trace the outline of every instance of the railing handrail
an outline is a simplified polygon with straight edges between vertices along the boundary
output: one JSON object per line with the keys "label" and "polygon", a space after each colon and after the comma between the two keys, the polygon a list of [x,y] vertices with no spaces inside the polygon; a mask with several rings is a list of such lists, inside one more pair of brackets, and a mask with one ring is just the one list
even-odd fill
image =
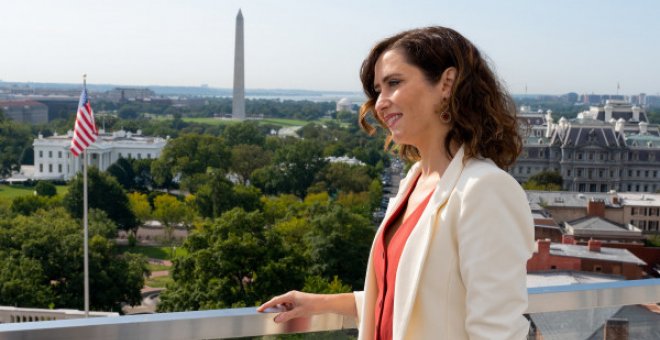
{"label": "railing handrail", "polygon": [[[0,324],[0,340],[29,339],[127,339],[191,339],[228,338],[310,332],[332,331],[355,328],[355,320],[333,314],[318,315],[281,324],[272,322],[273,314],[258,313],[255,308],[231,309],[136,315],[116,317],[81,319],[5,324]],[[660,302],[660,279],[647,279],[630,281],[529,288],[529,304],[528,313],[536,313],[653,303]]]}

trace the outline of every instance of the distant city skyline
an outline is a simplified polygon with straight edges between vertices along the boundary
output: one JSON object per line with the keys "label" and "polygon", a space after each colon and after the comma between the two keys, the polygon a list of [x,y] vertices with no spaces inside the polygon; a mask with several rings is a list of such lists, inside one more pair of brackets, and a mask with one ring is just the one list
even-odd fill
{"label": "distant city skyline", "polygon": [[408,1],[404,3],[386,0],[357,2],[341,0],[331,2],[280,0],[229,0],[221,1],[203,0],[151,2],[144,0],[118,0],[111,2],[26,0],[3,4],[3,18],[0,22],[0,39],[3,43],[0,66],[0,80],[8,82],[69,83],[81,82],[81,75],[87,72],[89,83],[140,86],[208,86],[214,88],[232,88],[233,76],[235,14],[241,9],[245,17],[245,89],[298,89],[324,91],[361,91],[358,74],[361,62],[375,42],[400,30],[429,25],[442,25],[456,29],[477,45],[489,58],[510,92],[517,94],[560,94],[570,92],[582,94],[660,94],[660,45],[656,36],[660,29],[655,15],[660,12],[660,3],[649,0],[631,2],[586,0],[577,2],[566,0],[548,2],[508,1]]}

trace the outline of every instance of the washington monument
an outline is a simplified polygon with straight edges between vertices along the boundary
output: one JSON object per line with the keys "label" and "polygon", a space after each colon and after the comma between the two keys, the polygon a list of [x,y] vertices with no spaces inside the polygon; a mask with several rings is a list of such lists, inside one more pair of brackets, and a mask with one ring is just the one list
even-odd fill
{"label": "washington monument", "polygon": [[236,18],[235,54],[234,69],[233,100],[232,113],[232,118],[242,120],[246,119],[245,106],[245,86],[244,63],[244,45],[243,22],[243,17],[240,8]]}

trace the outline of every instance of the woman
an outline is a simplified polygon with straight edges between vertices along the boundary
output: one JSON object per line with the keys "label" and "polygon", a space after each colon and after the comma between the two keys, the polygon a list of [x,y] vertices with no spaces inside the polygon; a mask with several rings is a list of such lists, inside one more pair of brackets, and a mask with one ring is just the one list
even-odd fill
{"label": "woman", "polygon": [[442,27],[427,27],[403,32],[378,43],[362,64],[361,79],[368,100],[360,110],[360,125],[371,134],[375,129],[366,122],[368,114],[373,114],[378,123],[390,131],[386,147],[393,141],[400,155],[416,162],[401,182],[397,196],[392,200],[374,240],[367,268],[364,291],[346,294],[322,295],[292,292],[276,297],[259,307],[259,312],[280,304],[286,310],[275,317],[276,322],[319,313],[335,313],[357,317],[360,339],[524,339],[529,326],[523,315],[527,307],[526,262],[533,252],[533,222],[525,194],[517,182],[502,169],[513,164],[522,147],[517,128],[514,105],[474,45],[454,30]]}

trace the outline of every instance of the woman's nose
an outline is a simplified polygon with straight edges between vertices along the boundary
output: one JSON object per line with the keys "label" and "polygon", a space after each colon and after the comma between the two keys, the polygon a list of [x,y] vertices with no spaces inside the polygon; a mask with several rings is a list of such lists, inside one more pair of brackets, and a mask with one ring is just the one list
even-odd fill
{"label": "woman's nose", "polygon": [[374,107],[377,113],[379,114],[390,105],[390,102],[388,98],[381,93],[378,97],[377,99]]}

